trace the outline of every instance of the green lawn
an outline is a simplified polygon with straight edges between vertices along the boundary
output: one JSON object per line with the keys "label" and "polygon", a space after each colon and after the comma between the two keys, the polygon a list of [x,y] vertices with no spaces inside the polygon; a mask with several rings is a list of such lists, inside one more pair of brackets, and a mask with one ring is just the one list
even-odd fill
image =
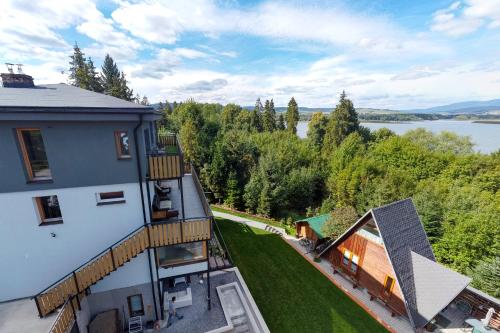
{"label": "green lawn", "polygon": [[295,233],[295,229],[289,226],[287,226],[274,219],[265,218],[255,215],[250,214],[243,212],[227,209],[224,208],[219,206],[211,205],[211,210],[226,213],[245,218],[264,223],[274,226],[278,227],[283,228],[287,231],[288,234],[293,234]]}
{"label": "green lawn", "polygon": [[235,265],[239,268],[271,332],[339,332],[343,333],[352,332],[386,332],[388,331],[348,297],[299,254],[278,236],[259,229],[253,229],[241,224],[223,219],[217,219],[218,223]]}

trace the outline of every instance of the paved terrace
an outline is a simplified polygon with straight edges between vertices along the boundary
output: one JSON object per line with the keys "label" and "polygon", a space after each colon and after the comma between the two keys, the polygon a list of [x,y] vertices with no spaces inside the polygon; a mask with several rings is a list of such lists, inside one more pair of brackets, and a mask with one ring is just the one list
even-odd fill
{"label": "paved terrace", "polygon": [[[193,176],[190,174],[185,174],[182,179],[183,185],[184,205],[186,218],[204,217],[205,215],[201,201],[194,183]],[[178,210],[179,214],[179,218],[182,218],[182,214],[181,195],[177,180],[170,180],[161,182],[171,187],[170,198],[172,202],[172,210]]]}
{"label": "paved terrace", "polygon": [[[275,228],[283,233],[283,239],[287,242],[314,266],[330,279],[331,282],[341,289],[357,303],[369,313],[393,332],[402,333],[412,333],[414,332],[408,319],[402,316],[392,317],[390,311],[383,305],[376,301],[370,301],[370,297],[367,292],[360,288],[353,289],[352,282],[344,278],[339,274],[334,274],[329,262],[322,260],[318,263],[314,262],[312,254],[306,252],[304,248],[299,245],[298,239],[292,236],[286,234],[284,230],[279,230],[282,228]],[[267,225],[264,223],[226,213],[214,211],[214,216],[223,218],[248,225],[250,227],[266,230]]]}
{"label": "paved terrace", "polygon": [[52,326],[57,316],[57,312],[44,318],[39,318],[37,309],[34,300],[27,298],[18,300],[0,303],[0,332],[5,333],[34,332],[48,332]]}

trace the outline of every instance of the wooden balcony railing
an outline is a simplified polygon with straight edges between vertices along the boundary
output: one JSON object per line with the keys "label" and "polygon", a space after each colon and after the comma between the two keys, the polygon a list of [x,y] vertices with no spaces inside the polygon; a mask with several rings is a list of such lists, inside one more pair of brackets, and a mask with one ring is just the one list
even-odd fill
{"label": "wooden balcony railing", "polygon": [[178,155],[166,155],[162,154],[154,155],[153,154],[148,156],[149,172],[149,180],[162,180],[169,179],[178,178],[182,177],[183,173],[182,164],[182,156]]}
{"label": "wooden balcony railing", "polygon": [[66,333],[70,331],[74,324],[76,320],[76,310],[80,310],[80,302],[84,295],[83,296],[83,292],[75,297],[68,298],[64,303],[52,326],[49,331],[49,333]]}
{"label": "wooden balcony railing", "polygon": [[206,240],[211,239],[211,218],[198,218],[148,224],[135,230],[125,237],[78,268],[38,294],[34,298],[36,302],[40,317],[46,316],[65,303],[66,300],[85,290],[147,249],[187,242]]}

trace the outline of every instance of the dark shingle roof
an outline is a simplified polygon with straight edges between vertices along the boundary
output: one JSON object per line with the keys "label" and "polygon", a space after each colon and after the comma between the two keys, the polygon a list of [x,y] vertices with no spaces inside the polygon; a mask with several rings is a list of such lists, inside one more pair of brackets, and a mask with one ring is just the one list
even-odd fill
{"label": "dark shingle roof", "polygon": [[324,253],[330,248],[338,245],[345,240],[372,216],[377,226],[403,295],[409,317],[414,327],[419,328],[424,326],[455,298],[469,283],[470,279],[435,262],[434,254],[414,205],[411,199],[406,199],[373,209],[367,213],[342,235],[324,250],[320,255]]}
{"label": "dark shingle roof", "polygon": [[49,84],[47,85],[39,85],[34,88],[8,88],[0,87],[0,109],[5,109],[9,111],[48,112],[57,112],[58,109],[62,112],[95,112],[148,113],[154,113],[153,108],[130,102],[117,98],[64,84]]}

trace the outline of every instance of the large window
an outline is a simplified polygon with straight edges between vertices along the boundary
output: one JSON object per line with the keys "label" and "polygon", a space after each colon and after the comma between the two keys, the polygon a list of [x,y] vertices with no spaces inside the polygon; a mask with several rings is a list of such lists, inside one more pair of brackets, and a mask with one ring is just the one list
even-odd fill
{"label": "large window", "polygon": [[143,316],[144,314],[144,306],[143,301],[142,294],[136,294],[138,295],[134,295],[127,297],[129,311],[130,317],[137,316]]}
{"label": "large window", "polygon": [[44,225],[62,223],[63,221],[58,199],[56,195],[47,196],[39,197],[34,198],[40,219],[40,225]]}
{"label": "large window", "polygon": [[347,266],[349,265],[350,258],[351,256],[351,252],[349,250],[345,249],[343,253],[343,257],[342,260],[344,265]]}
{"label": "large window", "polygon": [[46,180],[51,179],[51,173],[48,162],[44,144],[40,129],[17,129],[17,134],[19,141],[23,158],[28,174],[29,179],[32,181]]}
{"label": "large window", "polygon": [[127,159],[131,158],[130,148],[129,141],[128,132],[126,131],[115,131],[115,141],[117,153],[119,159]]}
{"label": "large window", "polygon": [[157,249],[158,259],[159,265],[164,267],[196,261],[206,259],[207,252],[204,240],[199,242],[197,242],[161,247]]}

